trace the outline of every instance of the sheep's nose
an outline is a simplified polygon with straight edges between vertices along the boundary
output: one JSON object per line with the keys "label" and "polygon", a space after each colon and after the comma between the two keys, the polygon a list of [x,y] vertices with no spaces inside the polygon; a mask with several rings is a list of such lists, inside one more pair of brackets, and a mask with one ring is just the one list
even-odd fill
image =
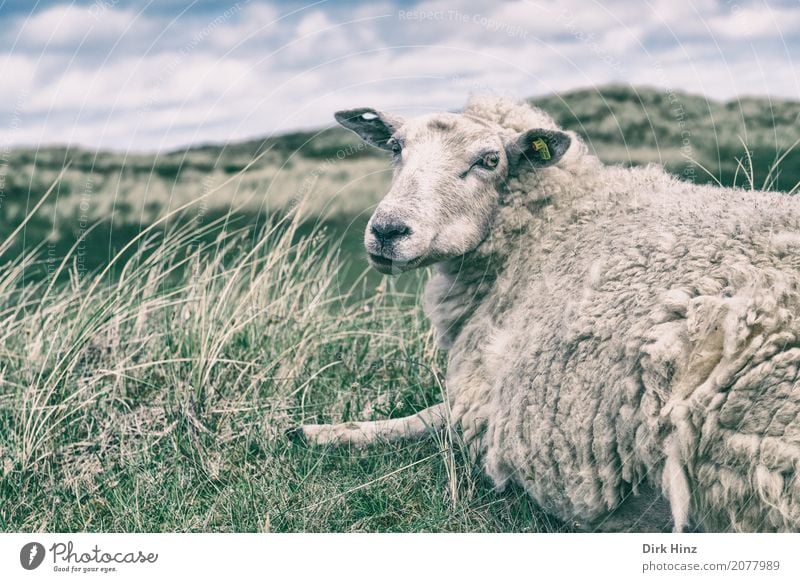
{"label": "sheep's nose", "polygon": [[374,222],[371,227],[372,234],[383,244],[396,242],[397,240],[407,236],[411,233],[411,229],[406,225],[399,222],[390,221],[386,222]]}

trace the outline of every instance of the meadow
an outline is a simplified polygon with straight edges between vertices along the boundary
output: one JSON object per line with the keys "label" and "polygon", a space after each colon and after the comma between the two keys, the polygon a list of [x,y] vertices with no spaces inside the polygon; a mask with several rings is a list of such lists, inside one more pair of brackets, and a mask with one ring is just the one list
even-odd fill
{"label": "meadow", "polygon": [[[420,309],[419,294],[427,275],[424,271],[387,279],[367,269],[360,244],[365,223],[391,178],[387,159],[343,130],[330,128],[232,144],[200,146],[154,155],[54,147],[9,150],[0,162],[0,531],[570,531],[535,507],[518,488],[494,491],[467,454],[456,432],[448,431],[425,443],[381,445],[367,450],[305,448],[288,442],[283,431],[301,422],[333,422],[404,416],[441,400],[447,364]],[[796,192],[800,181],[800,103],[756,98],[717,104],[702,97],[641,88],[614,86],[533,100],[567,127],[581,133],[604,162],[632,165],[656,162],[687,180]]]}

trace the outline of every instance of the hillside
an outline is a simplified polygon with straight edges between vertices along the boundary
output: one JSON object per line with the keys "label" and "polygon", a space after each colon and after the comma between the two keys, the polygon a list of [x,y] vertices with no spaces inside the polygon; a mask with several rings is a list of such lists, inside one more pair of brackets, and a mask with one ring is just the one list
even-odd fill
{"label": "hillside", "polygon": [[[762,98],[748,98],[722,103],[709,100],[701,96],[644,88],[610,86],[595,90],[586,90],[531,100],[551,114],[565,127],[579,132],[592,144],[598,156],[606,161],[638,164],[652,161],[663,163],[672,171],[683,173],[691,164],[686,156],[699,162],[725,184],[732,184],[737,164],[736,159],[744,156],[744,142],[752,154],[756,186],[760,186],[771,164],[800,138],[800,102]],[[776,189],[788,191],[800,180],[800,151],[793,151],[783,162]],[[709,181],[710,177],[698,168],[696,181]],[[689,178],[692,172],[684,172]]]}
{"label": "hillside", "polygon": [[[551,113],[563,127],[576,131],[585,137],[601,159],[611,163],[641,164],[653,161],[663,163],[673,170],[689,165],[687,155],[699,161],[716,176],[731,179],[727,174],[744,152],[743,142],[750,148],[756,161],[756,175],[800,138],[800,102],[762,98],[747,98],[721,103],[696,95],[646,88],[614,85],[529,99],[532,103]],[[158,155],[127,154],[62,147],[51,147],[38,150],[20,149],[11,152],[6,169],[6,197],[14,201],[27,197],[28,191],[35,197],[40,187],[69,160],[73,172],[104,177],[111,175],[146,177],[153,181],[181,182],[195,179],[198,174],[222,173],[231,174],[240,171],[259,154],[264,155],[249,171],[253,173],[264,167],[279,166],[289,169],[300,160],[344,162],[368,158],[381,159],[381,152],[361,146],[354,135],[338,126],[315,131],[295,132],[268,138],[235,143],[194,146]],[[796,184],[798,173],[784,171],[780,189],[788,189]],[[785,166],[794,170],[800,157],[800,151],[788,156]],[[339,152],[346,152],[346,160],[337,159]]]}
{"label": "hillside", "polygon": [[[301,198],[308,199],[310,215],[320,217],[339,231],[352,230],[348,236],[357,242],[365,210],[375,203],[389,183],[388,161],[382,152],[363,146],[353,134],[337,126],[314,132],[298,132],[238,143],[196,146],[157,155],[132,154],[61,147],[13,150],[0,171],[3,203],[0,207],[0,237],[14,227],[47,189],[67,162],[71,164],[55,195],[30,224],[26,244],[34,245],[47,237],[57,255],[69,248],[82,228],[100,219],[108,222],[92,234],[104,251],[89,263],[101,264],[109,249],[121,245],[140,229],[172,209],[204,197],[202,203],[186,215],[203,223],[231,212],[245,224],[262,221],[265,216],[281,212]],[[737,159],[745,159],[745,142],[751,153],[755,186],[761,188],[771,164],[800,138],[800,102],[750,97],[725,103],[710,101],[701,96],[619,85],[534,98],[530,100],[552,114],[563,127],[580,132],[600,158],[609,163],[638,164],[657,162],[689,181],[708,182],[712,174],[723,183],[748,186],[744,171],[737,174]],[[788,192],[800,181],[800,147],[786,155],[771,187]],[[696,167],[690,159],[699,162],[706,170]]]}

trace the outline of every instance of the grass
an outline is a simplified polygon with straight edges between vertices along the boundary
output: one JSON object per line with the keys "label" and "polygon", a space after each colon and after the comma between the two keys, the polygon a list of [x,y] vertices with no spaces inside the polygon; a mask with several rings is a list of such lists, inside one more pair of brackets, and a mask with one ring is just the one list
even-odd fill
{"label": "grass", "polygon": [[[186,224],[161,231],[155,223],[128,244],[135,250],[129,258],[122,249],[106,266],[91,274],[80,274],[76,254],[80,241],[55,266],[28,253],[6,261],[0,276],[0,318],[3,322],[0,363],[0,531],[527,531],[560,527],[540,514],[521,491],[494,492],[457,443],[446,438],[405,446],[387,444],[369,450],[311,449],[290,445],[282,433],[295,424],[404,415],[439,401],[443,362],[415,297],[385,288],[369,290],[366,276],[343,288],[337,278],[342,257],[320,228],[299,237],[302,205],[288,217],[263,227],[256,237],[249,229],[225,230],[223,220],[206,224],[200,232]],[[47,277],[30,277],[35,269],[50,269]],[[422,274],[408,284],[419,286],[425,278]],[[370,298],[353,302],[352,295]]]}

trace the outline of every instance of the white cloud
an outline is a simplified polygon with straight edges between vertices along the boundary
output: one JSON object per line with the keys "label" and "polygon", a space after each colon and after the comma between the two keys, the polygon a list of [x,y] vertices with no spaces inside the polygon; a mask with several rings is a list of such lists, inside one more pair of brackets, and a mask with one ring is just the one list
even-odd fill
{"label": "white cloud", "polygon": [[[3,80],[3,84],[8,88],[19,91],[29,89],[33,81],[36,71],[37,63],[40,59],[36,57],[23,54],[2,54],[0,57],[0,76]],[[0,102],[0,110],[6,109],[8,105],[5,99]]]}
{"label": "white cloud", "polygon": [[766,4],[757,8],[752,6],[744,7],[737,6],[724,14],[711,21],[711,28],[715,34],[725,38],[744,40],[769,37],[773,37],[777,40],[784,36],[797,34],[800,27],[800,9],[771,8]]}
{"label": "white cloud", "polygon": [[242,7],[239,11],[231,10],[232,14],[223,26],[217,26],[208,38],[208,43],[223,53],[260,36],[274,34],[283,25],[281,12],[273,5],[252,3]]}
{"label": "white cloud", "polygon": [[53,6],[35,14],[21,23],[21,38],[25,44],[38,45],[44,48],[48,48],[79,45],[89,39],[94,40],[115,40],[135,26],[141,29],[149,24],[144,17],[138,17],[133,11],[107,9],[101,12],[94,11],[91,7],[69,4]]}

